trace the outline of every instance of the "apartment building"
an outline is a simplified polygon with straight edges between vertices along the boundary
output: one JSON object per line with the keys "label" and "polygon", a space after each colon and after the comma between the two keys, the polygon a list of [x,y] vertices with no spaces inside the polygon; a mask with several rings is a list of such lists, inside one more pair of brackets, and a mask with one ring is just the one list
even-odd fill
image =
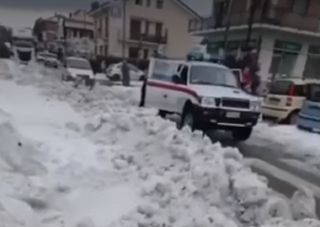
{"label": "apartment building", "polygon": [[64,22],[64,36],[66,39],[75,38],[88,38],[93,39],[94,35],[95,27],[94,18],[89,15],[86,11],[82,10],[77,10],[77,11],[70,13],[68,17],[65,17]]}
{"label": "apartment building", "polygon": [[[251,46],[259,51],[260,70],[260,74],[264,79],[278,75],[284,75],[294,77],[320,78],[320,0],[235,0],[231,1],[227,0],[215,0],[213,9],[213,13],[211,17],[190,21],[190,31],[195,35],[206,37],[208,41],[207,50],[214,55],[221,55],[224,44],[226,26],[229,20],[230,27],[227,46],[227,51],[233,51],[239,49],[244,45],[248,32],[248,22],[251,14],[252,24]],[[230,17],[228,17],[228,9],[230,9]]]}
{"label": "apartment building", "polygon": [[37,50],[45,49],[56,53],[60,49],[64,50],[65,53],[75,54],[74,51],[84,51],[81,49],[86,49],[85,52],[89,52],[93,54],[94,50],[93,45],[93,40],[95,28],[94,20],[87,12],[83,10],[78,10],[71,13],[70,12],[68,16],[60,14],[56,14],[53,16],[45,19],[41,18],[36,20],[33,28],[33,33],[36,38],[37,42]]}
{"label": "apartment building", "polygon": [[191,47],[193,42],[192,36],[188,30],[188,24],[190,20],[201,18],[196,13],[180,0],[137,0],[117,1],[116,0],[106,2],[97,9],[93,10],[91,14],[95,19],[95,26],[96,52],[98,55],[107,56],[125,57],[139,59],[147,59],[156,51],[172,58],[184,58]]}

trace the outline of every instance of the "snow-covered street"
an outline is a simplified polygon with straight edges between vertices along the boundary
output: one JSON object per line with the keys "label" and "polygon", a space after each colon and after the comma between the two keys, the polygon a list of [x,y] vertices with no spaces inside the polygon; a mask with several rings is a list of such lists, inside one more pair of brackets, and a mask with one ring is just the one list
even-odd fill
{"label": "snow-covered street", "polygon": [[[74,89],[71,84],[61,82],[58,72],[48,70],[36,65],[21,67],[13,65],[4,67],[2,62],[0,70],[0,169],[0,227],[26,227],[82,227],[133,226],[146,227],[150,226],[195,227],[217,226],[221,227],[244,226],[259,226],[272,227],[297,226],[319,227],[320,223],[314,219],[315,202],[308,190],[298,193],[290,201],[268,188],[266,179],[257,175],[245,164],[244,159],[237,148],[224,148],[218,143],[214,144],[199,132],[192,133],[189,129],[178,131],[173,123],[156,116],[156,110],[138,108],[139,89],[133,88],[98,86],[91,92],[85,88]],[[281,143],[286,149],[304,151],[303,155],[318,154],[313,148],[318,146],[319,141],[316,136],[308,135],[308,140],[312,139],[315,146],[297,147],[297,139],[303,140],[305,134],[290,135],[291,131],[285,133],[285,129],[272,128],[260,124],[255,135],[248,143],[268,144],[272,142]],[[282,139],[275,141],[271,136],[281,131]]]}

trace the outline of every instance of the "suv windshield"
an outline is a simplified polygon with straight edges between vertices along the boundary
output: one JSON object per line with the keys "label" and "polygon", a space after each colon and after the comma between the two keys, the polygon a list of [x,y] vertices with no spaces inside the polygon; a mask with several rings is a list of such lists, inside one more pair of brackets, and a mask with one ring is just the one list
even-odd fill
{"label": "suv windshield", "polygon": [[67,59],[67,65],[69,68],[84,69],[89,69],[87,70],[91,69],[90,63],[88,61],[80,59]]}
{"label": "suv windshield", "polygon": [[230,70],[213,66],[192,66],[191,69],[191,73],[190,82],[191,84],[206,85],[215,85],[220,86],[233,87],[238,88],[239,86],[239,82],[234,74]]}
{"label": "suv windshield", "polygon": [[294,85],[291,81],[276,81],[271,84],[270,92],[269,92],[270,94],[281,95],[288,95],[290,90],[291,86]]}

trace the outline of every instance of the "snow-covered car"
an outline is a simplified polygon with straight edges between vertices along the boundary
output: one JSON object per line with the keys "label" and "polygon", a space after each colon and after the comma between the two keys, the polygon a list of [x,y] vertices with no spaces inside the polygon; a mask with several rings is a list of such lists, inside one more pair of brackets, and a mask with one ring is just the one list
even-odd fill
{"label": "snow-covered car", "polygon": [[[117,63],[119,64],[113,64],[108,67],[106,71],[106,77],[113,81],[117,81],[122,80],[122,63]],[[129,63],[127,63],[128,69],[129,67],[130,78],[131,80],[136,81],[141,81],[144,79],[145,75],[146,74],[135,66]]]}
{"label": "snow-covered car", "polygon": [[67,57],[64,63],[64,69],[62,73],[62,80],[69,81],[73,81],[79,78],[81,78],[87,80],[93,80],[94,78],[94,73],[90,64],[89,61],[83,58],[75,57]]}
{"label": "snow-covered car", "polygon": [[221,65],[212,63],[202,62],[174,61],[170,60],[151,59],[148,77],[145,86],[145,106],[153,107],[158,109],[160,115],[164,116],[169,113],[177,114],[181,116],[181,120],[177,123],[179,128],[189,125],[193,129],[222,129],[231,131],[235,140],[245,140],[249,138],[252,132],[253,127],[257,124],[260,114],[261,102],[260,98],[249,94],[241,89],[240,82],[237,76],[233,74],[231,70]]}
{"label": "snow-covered car", "polygon": [[306,100],[304,103],[303,107],[299,114],[299,117],[297,123],[298,128],[306,130],[311,132],[318,133],[320,134],[320,83],[315,83],[313,84],[308,84],[308,86]]}
{"label": "snow-covered car", "polygon": [[46,52],[41,52],[37,54],[37,58],[36,56],[38,62],[40,62],[45,63],[43,64],[49,67],[51,67],[58,68],[59,64],[59,60],[57,59],[57,55],[52,53]]}

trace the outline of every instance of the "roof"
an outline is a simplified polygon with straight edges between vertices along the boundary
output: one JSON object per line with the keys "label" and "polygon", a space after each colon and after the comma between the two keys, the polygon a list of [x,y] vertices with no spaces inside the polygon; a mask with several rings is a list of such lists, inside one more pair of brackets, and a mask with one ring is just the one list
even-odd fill
{"label": "roof", "polygon": [[[201,18],[201,16],[186,3],[181,0],[171,0],[174,2],[188,13],[195,17]],[[90,10],[89,14],[94,14],[100,11],[101,10],[109,7],[113,4],[118,2],[114,0],[108,0],[101,4],[99,8],[91,11]]]}
{"label": "roof", "polygon": [[83,61],[87,61],[87,59],[79,57],[68,57],[65,59],[70,60],[76,60]]}
{"label": "roof", "polygon": [[192,66],[212,66],[223,69],[227,69],[227,67],[221,64],[214,63],[202,61],[188,61],[186,62]]}
{"label": "roof", "polygon": [[201,16],[186,3],[181,0],[174,0],[174,2],[175,2],[179,5],[185,10],[189,13],[193,15],[195,17],[201,18]]}

